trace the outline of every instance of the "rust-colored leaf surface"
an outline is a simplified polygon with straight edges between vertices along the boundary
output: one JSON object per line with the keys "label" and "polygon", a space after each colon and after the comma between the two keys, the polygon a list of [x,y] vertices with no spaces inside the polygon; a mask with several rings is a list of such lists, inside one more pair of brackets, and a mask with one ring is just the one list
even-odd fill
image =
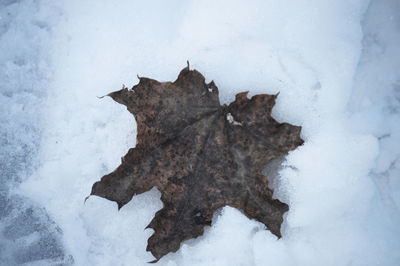
{"label": "rust-colored leaf surface", "polygon": [[147,191],[156,186],[161,193],[161,199],[164,205],[147,227],[155,231],[148,241],[147,250],[153,254],[157,261],[167,253],[177,251],[183,241],[203,235],[205,225],[210,225],[215,210],[227,205],[242,210],[245,215],[262,223],[274,234],[279,237],[283,214],[288,210],[288,205],[272,198],[273,192],[268,186],[267,178],[260,173],[268,162],[284,155],[304,142],[300,137],[301,127],[278,122],[271,117],[271,110],[274,106],[277,95],[262,94],[247,98],[247,92],[237,94],[235,101],[228,105],[221,105],[219,101],[218,89],[213,82],[206,84],[204,76],[195,70],[190,70],[188,66],[182,70],[175,82],[160,82],[147,78],[140,78],[140,82],[130,90],[126,88],[109,94],[116,102],[124,105],[135,116],[137,123],[137,138],[136,147],[130,149],[123,158],[120,166],[93,185],[91,195],[96,195],[116,202],[120,208],[131,200],[133,196]]}

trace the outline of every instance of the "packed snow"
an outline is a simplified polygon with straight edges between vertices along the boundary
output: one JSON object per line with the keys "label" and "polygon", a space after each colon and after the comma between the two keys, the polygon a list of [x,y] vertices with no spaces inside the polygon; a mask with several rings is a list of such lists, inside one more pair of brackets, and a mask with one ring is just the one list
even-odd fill
{"label": "packed snow", "polygon": [[219,88],[221,101],[229,104],[238,92],[279,94],[273,116],[280,121],[302,126],[304,144],[274,165],[277,174],[268,175],[275,190],[275,197],[289,204],[291,210],[285,215],[281,239],[277,239],[261,223],[248,219],[237,209],[226,207],[215,213],[212,224],[201,237],[183,242],[179,250],[162,258],[157,264],[169,266],[192,265],[278,265],[400,265],[400,19],[400,0],[319,1],[315,0],[247,1],[107,1],[2,0],[0,7],[0,265],[146,265],[155,258],[146,250],[147,240],[154,231],[145,228],[162,205],[157,188],[137,196],[119,211],[115,203],[98,197],[91,197],[84,203],[93,183],[119,165],[121,157],[135,144],[136,124],[134,117],[122,106],[107,98],[98,98],[125,85],[130,88],[138,82],[136,75],[167,81],[174,80],[187,61],[210,81],[214,80]]}

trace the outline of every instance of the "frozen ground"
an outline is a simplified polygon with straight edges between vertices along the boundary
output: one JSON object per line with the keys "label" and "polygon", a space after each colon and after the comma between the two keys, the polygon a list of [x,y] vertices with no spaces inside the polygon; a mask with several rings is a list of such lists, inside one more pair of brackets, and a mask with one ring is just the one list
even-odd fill
{"label": "frozen ground", "polygon": [[283,238],[278,240],[259,223],[249,220],[233,208],[224,208],[214,216],[213,224],[202,237],[185,242],[177,253],[165,256],[158,264],[165,265],[400,265],[400,39],[400,2],[396,0],[348,1],[156,1],[97,1],[1,0],[0,8],[0,265],[146,265],[153,257],[144,250],[152,231],[143,229],[162,205],[157,189],[136,197],[118,213],[115,203],[91,196],[84,206],[83,200],[90,192],[92,184],[119,164],[120,158],[135,142],[136,122],[123,107],[105,98],[100,100],[96,97],[118,89],[125,83],[129,88],[137,83],[136,74],[162,80],[174,80],[187,59],[210,80],[216,81],[223,102],[230,102],[238,91],[249,90],[251,94],[281,92],[273,115],[279,120],[302,126],[305,145],[288,155],[273,182],[277,197],[291,205],[283,226]]}

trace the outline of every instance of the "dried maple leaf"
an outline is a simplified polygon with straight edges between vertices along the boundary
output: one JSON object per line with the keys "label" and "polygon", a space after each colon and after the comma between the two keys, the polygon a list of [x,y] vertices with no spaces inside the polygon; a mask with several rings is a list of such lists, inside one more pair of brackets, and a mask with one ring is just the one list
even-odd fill
{"label": "dried maple leaf", "polygon": [[189,69],[189,65],[180,72],[178,79],[174,82],[159,82],[153,79],[141,78],[139,83],[130,90],[126,88],[109,94],[117,102],[124,105],[135,116],[138,129],[136,147],[129,150],[118,168],[93,185],[91,195],[96,195],[117,202],[119,208],[129,202],[133,196],[147,191],[156,186],[161,193],[161,197],[164,207],[158,211],[148,226],[155,231],[148,241],[147,250],[153,254],[157,261],[166,254],[178,250],[182,241],[202,235],[205,225],[210,225],[214,211],[226,205],[242,210],[246,216],[261,222],[276,236],[281,237],[280,227],[283,220],[282,216],[288,209],[288,205],[272,198],[273,192],[268,186],[268,181],[261,173],[266,163],[287,153],[303,143],[300,134],[301,127],[278,122],[271,117],[271,110],[274,106],[277,95],[257,95],[248,100],[246,92],[236,94],[236,100],[229,105],[220,105],[217,88],[213,82],[206,84],[205,79],[198,71]]}

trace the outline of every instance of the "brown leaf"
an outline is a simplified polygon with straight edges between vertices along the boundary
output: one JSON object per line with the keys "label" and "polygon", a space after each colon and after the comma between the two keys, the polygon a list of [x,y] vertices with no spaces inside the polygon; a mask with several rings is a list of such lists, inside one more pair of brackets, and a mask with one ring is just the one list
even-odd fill
{"label": "brown leaf", "polygon": [[189,65],[180,72],[178,79],[174,82],[159,82],[153,79],[141,78],[139,83],[130,90],[124,88],[108,95],[124,106],[136,117],[138,128],[136,147],[129,150],[118,168],[93,185],[91,195],[96,195],[117,202],[119,208],[129,202],[133,196],[147,191],[156,186],[161,193],[161,197],[164,207],[158,211],[148,226],[155,231],[148,241],[147,250],[153,254],[157,261],[166,254],[178,250],[182,241],[203,235],[204,225],[210,225],[215,210],[227,205],[242,210],[246,216],[261,222],[276,236],[281,237],[280,227],[283,220],[282,216],[288,209],[288,205],[272,198],[273,192],[268,186],[268,182],[261,172],[266,163],[287,153],[303,143],[300,134],[301,127],[278,122],[271,117],[271,110],[274,106],[277,95],[262,94],[247,98],[247,92],[236,94],[236,100],[229,105],[220,105],[217,88],[213,82],[206,84],[205,79],[197,70],[189,70]]}

